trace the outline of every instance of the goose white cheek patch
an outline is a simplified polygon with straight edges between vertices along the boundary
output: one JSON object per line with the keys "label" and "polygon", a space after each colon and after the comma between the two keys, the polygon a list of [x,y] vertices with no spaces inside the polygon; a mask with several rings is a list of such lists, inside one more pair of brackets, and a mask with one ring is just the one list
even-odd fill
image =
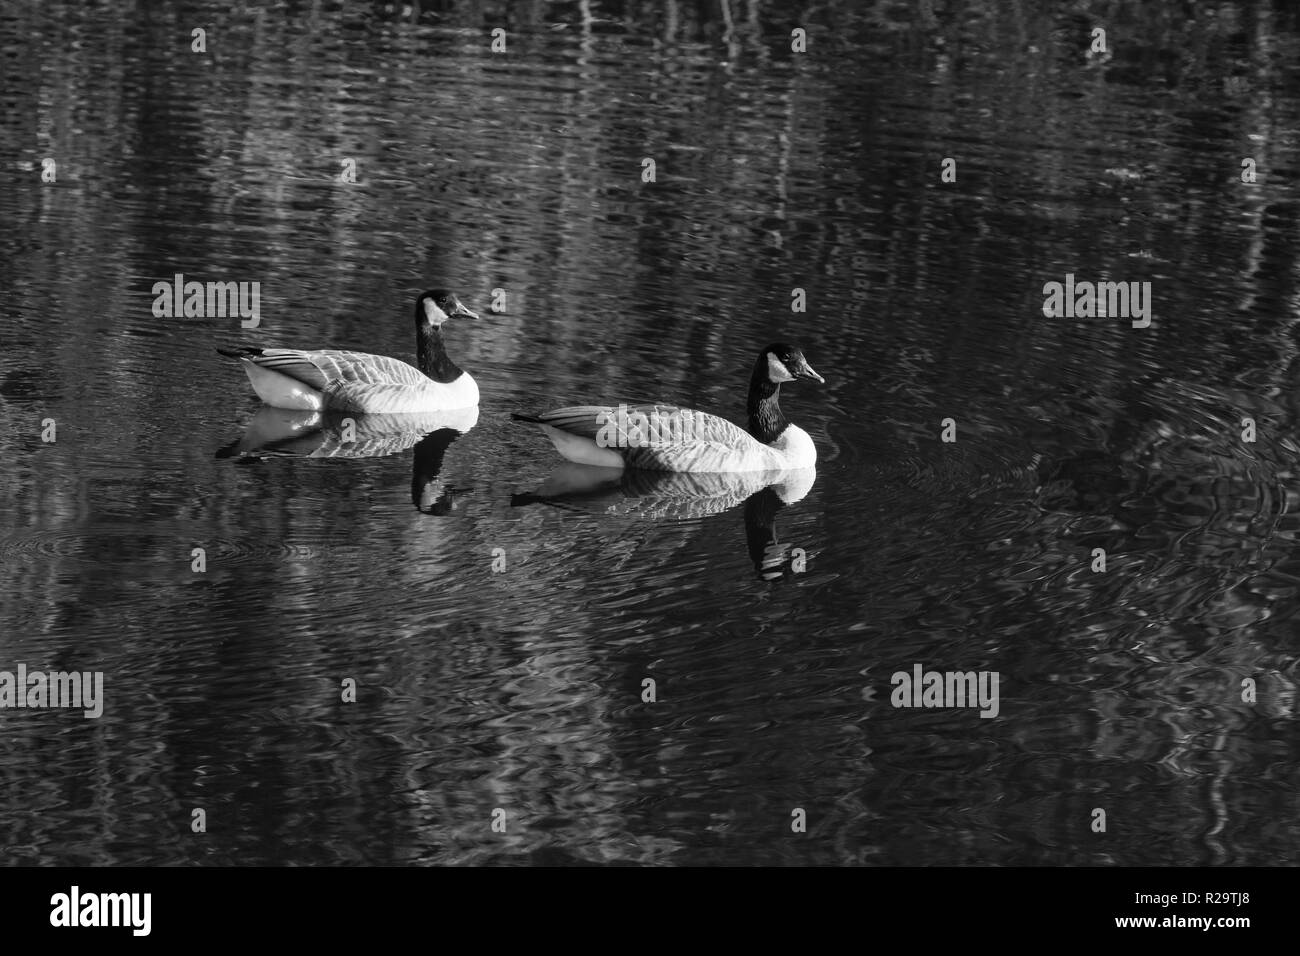
{"label": "goose white cheek patch", "polygon": [[435,325],[440,325],[448,319],[447,314],[431,299],[426,299],[423,303],[424,309],[426,316],[431,323]]}
{"label": "goose white cheek patch", "polygon": [[777,383],[793,381],[794,377],[780,359],[778,359],[774,353],[767,353],[769,374],[769,378],[772,382]]}

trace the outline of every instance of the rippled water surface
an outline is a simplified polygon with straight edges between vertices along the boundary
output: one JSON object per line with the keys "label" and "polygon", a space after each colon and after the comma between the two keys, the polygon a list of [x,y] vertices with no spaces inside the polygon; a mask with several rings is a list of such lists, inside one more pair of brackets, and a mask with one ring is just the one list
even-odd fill
{"label": "rippled water surface", "polygon": [[[11,863],[1278,864],[1300,854],[1297,713],[1296,320],[1300,315],[1300,13],[1285,2],[999,4],[967,2],[466,3],[84,4],[22,0],[0,13],[0,492],[0,667],[104,672],[105,713],[0,709],[0,859]],[[786,385],[782,407],[818,444],[818,471],[792,489],[630,475],[573,489],[551,444],[509,414],[593,400],[671,400],[743,421],[746,380],[760,346],[795,341],[827,382]],[[222,346],[343,347],[413,359],[411,301],[430,286],[449,285],[481,319],[448,324],[448,347],[483,392],[476,417],[366,423],[354,441],[341,421],[263,410]],[[1152,283],[1152,322],[1043,316],[1044,286],[1066,277]],[[963,708],[894,708],[891,675],[917,667],[999,674],[998,716]],[[180,272],[188,279],[261,283],[259,327],[228,317],[154,317],[152,287]]]}

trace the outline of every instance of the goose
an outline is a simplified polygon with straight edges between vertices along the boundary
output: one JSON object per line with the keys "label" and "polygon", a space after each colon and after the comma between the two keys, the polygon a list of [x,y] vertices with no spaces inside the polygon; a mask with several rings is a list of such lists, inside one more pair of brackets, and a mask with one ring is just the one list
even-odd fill
{"label": "goose", "polygon": [[437,288],[419,295],[415,307],[418,368],[391,357],[353,351],[244,348],[217,350],[223,355],[241,360],[255,392],[267,406],[292,410],[390,414],[417,413],[477,406],[480,397],[476,381],[448,358],[442,336],[442,325],[451,317],[479,318],[451,292]]}
{"label": "goose", "polygon": [[539,425],[565,459],[582,465],[693,473],[730,473],[803,469],[815,466],[817,449],[808,433],[787,421],[779,405],[780,384],[807,378],[824,384],[825,379],[811,368],[799,347],[776,342],[761,350],[753,367],[748,394],[748,431],[715,415],[669,405],[649,404],[619,407],[586,405],[561,408],[535,415],[513,413],[513,419]]}

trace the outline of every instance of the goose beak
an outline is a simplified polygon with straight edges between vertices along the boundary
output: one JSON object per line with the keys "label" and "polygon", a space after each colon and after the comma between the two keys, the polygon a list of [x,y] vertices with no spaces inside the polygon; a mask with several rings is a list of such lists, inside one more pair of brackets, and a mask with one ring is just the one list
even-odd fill
{"label": "goose beak", "polygon": [[455,306],[452,312],[449,313],[449,317],[463,317],[478,320],[479,316],[474,312],[470,310],[461,303],[459,299],[455,299]]}
{"label": "goose beak", "polygon": [[800,369],[795,372],[796,378],[802,378],[811,379],[823,384],[825,383],[825,379],[819,374],[809,365],[805,362]]}

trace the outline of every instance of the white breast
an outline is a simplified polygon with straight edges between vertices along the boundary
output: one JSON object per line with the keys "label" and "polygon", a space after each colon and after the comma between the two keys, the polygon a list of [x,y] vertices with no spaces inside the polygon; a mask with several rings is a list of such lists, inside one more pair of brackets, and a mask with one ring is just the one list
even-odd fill
{"label": "white breast", "polygon": [[817,458],[816,447],[809,433],[791,423],[769,447],[780,454],[785,468],[794,469],[810,468],[815,465]]}

